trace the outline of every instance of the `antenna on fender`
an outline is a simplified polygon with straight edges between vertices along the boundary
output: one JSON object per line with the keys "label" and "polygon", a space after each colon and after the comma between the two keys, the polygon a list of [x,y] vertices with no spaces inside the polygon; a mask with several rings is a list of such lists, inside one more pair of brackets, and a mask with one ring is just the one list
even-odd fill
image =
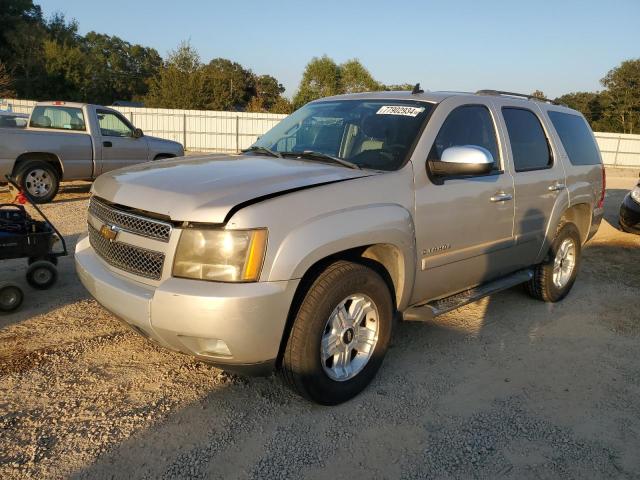
{"label": "antenna on fender", "polygon": [[424,93],[424,92],[420,87],[420,83],[416,83],[412,90],[411,94],[417,94]]}

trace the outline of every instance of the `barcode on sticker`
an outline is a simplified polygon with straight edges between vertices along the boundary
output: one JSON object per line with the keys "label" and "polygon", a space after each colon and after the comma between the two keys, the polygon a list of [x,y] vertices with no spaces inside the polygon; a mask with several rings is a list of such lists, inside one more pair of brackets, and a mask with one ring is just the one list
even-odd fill
{"label": "barcode on sticker", "polygon": [[377,112],[377,114],[384,115],[399,115],[415,117],[416,116],[425,110],[424,107],[400,106],[382,106]]}

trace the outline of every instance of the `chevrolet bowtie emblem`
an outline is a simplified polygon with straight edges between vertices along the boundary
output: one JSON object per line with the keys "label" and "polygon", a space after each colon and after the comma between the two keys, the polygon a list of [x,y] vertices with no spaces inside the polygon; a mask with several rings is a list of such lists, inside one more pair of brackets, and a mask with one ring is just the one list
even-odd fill
{"label": "chevrolet bowtie emblem", "polygon": [[117,237],[119,231],[116,226],[105,224],[101,227],[100,231],[100,235],[105,239],[111,242],[115,241]]}

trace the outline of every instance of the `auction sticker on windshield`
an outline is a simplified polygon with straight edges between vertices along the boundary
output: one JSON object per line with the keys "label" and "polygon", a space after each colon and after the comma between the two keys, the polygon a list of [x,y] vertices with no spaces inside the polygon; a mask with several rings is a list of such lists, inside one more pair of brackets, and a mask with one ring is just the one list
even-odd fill
{"label": "auction sticker on windshield", "polygon": [[401,106],[382,106],[376,113],[380,115],[399,115],[415,117],[426,109],[423,107]]}

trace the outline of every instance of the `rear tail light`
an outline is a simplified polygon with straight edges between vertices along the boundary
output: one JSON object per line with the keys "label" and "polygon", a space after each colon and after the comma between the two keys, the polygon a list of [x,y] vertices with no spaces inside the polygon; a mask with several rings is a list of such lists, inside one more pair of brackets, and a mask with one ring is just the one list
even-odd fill
{"label": "rear tail light", "polygon": [[605,198],[606,184],[606,173],[604,165],[602,167],[602,186],[601,195],[599,201],[597,205],[597,208],[602,208],[604,203]]}

